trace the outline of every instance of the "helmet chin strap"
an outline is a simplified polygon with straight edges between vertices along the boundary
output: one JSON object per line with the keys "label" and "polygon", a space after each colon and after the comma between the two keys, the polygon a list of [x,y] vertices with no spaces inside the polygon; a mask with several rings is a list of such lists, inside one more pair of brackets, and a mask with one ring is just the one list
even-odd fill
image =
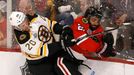
{"label": "helmet chin strap", "polygon": [[95,26],[97,25],[92,26],[91,24],[90,27],[90,28],[92,31],[97,29],[99,26],[100,25]]}
{"label": "helmet chin strap", "polygon": [[15,29],[19,31],[24,31],[22,29],[16,26],[14,26]]}

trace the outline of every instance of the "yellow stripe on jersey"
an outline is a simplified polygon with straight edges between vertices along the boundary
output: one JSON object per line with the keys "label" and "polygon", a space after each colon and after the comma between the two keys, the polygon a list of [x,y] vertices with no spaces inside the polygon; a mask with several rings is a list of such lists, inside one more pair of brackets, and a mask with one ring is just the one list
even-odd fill
{"label": "yellow stripe on jersey", "polygon": [[32,36],[32,32],[28,32],[30,33],[30,39]]}
{"label": "yellow stripe on jersey", "polygon": [[31,23],[36,21],[37,20],[37,16],[35,19],[34,17],[31,21]]}
{"label": "yellow stripe on jersey", "polygon": [[54,21],[52,21],[52,22],[51,26],[52,24],[51,28],[52,32],[54,32],[53,29],[54,29],[54,25],[58,22]]}
{"label": "yellow stripe on jersey", "polygon": [[51,22],[48,18],[48,29],[51,31],[50,27],[51,23]]}
{"label": "yellow stripe on jersey", "polygon": [[37,49],[38,51],[37,50],[37,55],[40,55],[41,53],[41,48],[43,44],[43,42],[41,42],[39,48]]}
{"label": "yellow stripe on jersey", "polygon": [[43,51],[43,56],[47,57],[48,55],[48,48],[47,44],[44,44],[43,46],[43,50],[42,53]]}
{"label": "yellow stripe on jersey", "polygon": [[30,60],[37,60],[43,58],[43,56],[36,56],[28,54],[27,53],[22,51],[22,53],[25,57],[26,56],[27,59]]}

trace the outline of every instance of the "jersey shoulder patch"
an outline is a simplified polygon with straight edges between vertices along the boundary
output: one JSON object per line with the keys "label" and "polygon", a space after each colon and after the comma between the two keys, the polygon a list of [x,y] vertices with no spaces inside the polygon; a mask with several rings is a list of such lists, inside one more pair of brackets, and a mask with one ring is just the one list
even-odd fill
{"label": "jersey shoulder patch", "polygon": [[22,44],[26,42],[30,39],[30,33],[25,31],[20,31],[16,29],[14,29],[15,36],[19,44]]}

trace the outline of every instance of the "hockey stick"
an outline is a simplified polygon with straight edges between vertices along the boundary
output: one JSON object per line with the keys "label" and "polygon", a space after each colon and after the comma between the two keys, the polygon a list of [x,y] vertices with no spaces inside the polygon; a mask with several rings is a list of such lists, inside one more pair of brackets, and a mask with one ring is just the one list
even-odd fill
{"label": "hockey stick", "polygon": [[119,26],[116,27],[112,29],[106,30],[105,31],[94,34],[90,35],[87,34],[83,36],[76,39],[75,39],[70,40],[77,43],[75,44],[77,44],[83,40],[83,39],[93,37],[101,34],[105,34],[110,32],[111,31],[115,30],[119,28]]}
{"label": "hockey stick", "polygon": [[[76,39],[72,39],[72,42],[76,42],[76,44],[83,40],[83,39],[92,37],[102,34],[106,34],[110,32],[119,28],[118,24],[116,27],[108,30],[106,30],[102,32],[94,34],[89,35],[87,34],[81,37],[79,37]],[[123,23],[122,27],[124,25],[130,25],[132,23]]]}

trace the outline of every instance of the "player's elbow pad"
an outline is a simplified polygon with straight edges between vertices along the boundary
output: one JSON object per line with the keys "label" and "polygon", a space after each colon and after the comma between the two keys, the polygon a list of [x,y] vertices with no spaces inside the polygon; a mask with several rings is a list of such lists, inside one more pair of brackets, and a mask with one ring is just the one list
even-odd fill
{"label": "player's elbow pad", "polygon": [[58,23],[57,22],[54,26],[53,30],[55,34],[62,34],[62,32],[63,26]]}

